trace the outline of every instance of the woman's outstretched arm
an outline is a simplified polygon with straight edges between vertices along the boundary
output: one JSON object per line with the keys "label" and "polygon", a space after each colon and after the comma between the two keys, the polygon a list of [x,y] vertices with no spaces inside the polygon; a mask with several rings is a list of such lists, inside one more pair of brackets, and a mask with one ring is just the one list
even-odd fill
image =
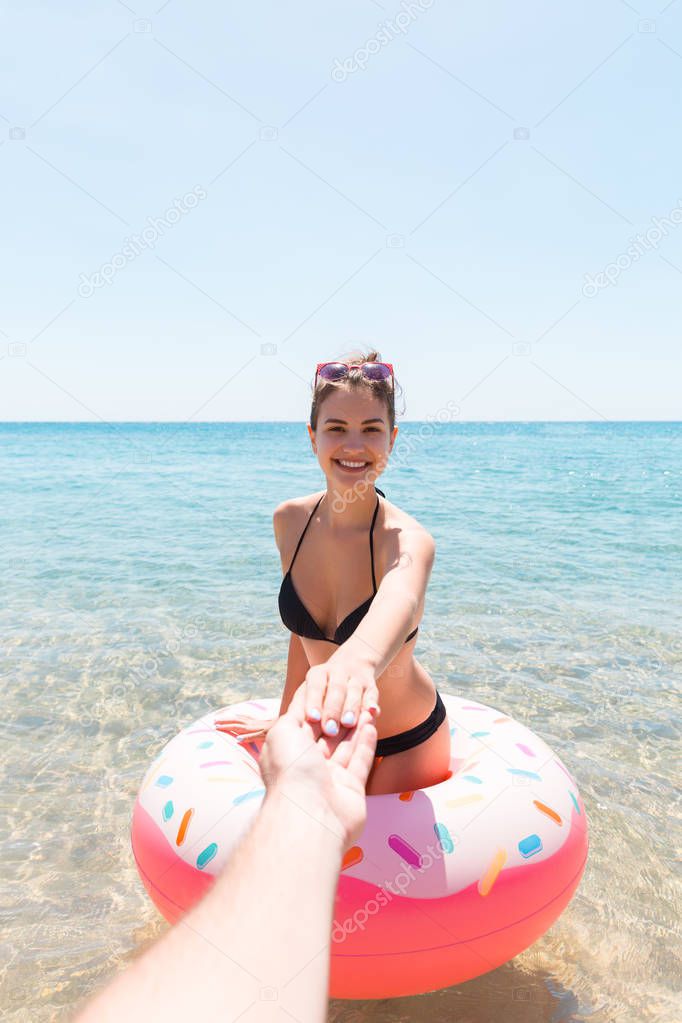
{"label": "woman's outstretched arm", "polygon": [[[357,722],[360,711],[378,703],[376,680],[399,652],[424,605],[425,594],[435,557],[435,542],[428,532],[420,528],[400,531],[391,565],[382,580],[369,610],[354,633],[324,664],[315,666],[308,671],[306,678],[306,713],[312,721],[311,711],[321,712],[325,734],[335,734],[324,727],[331,723],[348,727]],[[344,715],[353,713],[353,721],[343,721]]]}

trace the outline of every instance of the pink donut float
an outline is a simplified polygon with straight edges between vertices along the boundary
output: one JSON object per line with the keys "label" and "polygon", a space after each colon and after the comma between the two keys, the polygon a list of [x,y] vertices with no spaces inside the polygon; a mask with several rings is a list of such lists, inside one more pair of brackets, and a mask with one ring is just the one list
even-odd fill
{"label": "pink donut float", "polygon": [[[360,999],[394,997],[423,993],[467,981],[510,960],[543,935],[571,900],[585,868],[588,849],[588,829],[584,806],[573,777],[544,741],[518,721],[487,705],[442,693],[451,729],[451,775],[440,784],[411,792],[369,796],[366,826],[356,844],[346,851],[338,885],[331,938],[330,997]],[[131,830],[133,853],[142,881],[158,910],[171,924],[192,907],[211,886],[258,814],[265,792],[259,770],[259,744],[240,742],[215,728],[215,718],[241,712],[266,718],[278,715],[279,700],[265,699],[231,704],[192,723],[169,741],[146,773],[134,806]]]}

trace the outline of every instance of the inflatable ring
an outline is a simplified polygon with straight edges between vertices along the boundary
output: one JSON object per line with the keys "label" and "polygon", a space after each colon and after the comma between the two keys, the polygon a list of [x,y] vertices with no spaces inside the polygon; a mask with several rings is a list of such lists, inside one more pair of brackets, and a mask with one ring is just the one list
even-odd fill
{"label": "inflatable ring", "polygon": [[[451,772],[444,781],[425,789],[367,797],[367,821],[360,839],[345,853],[335,901],[330,964],[330,997],[364,999],[421,994],[466,981],[508,961],[542,936],[570,902],[585,868],[589,835],[585,812],[574,778],[544,741],[519,722],[487,705],[443,693],[451,734]],[[238,713],[276,718],[280,700],[266,699],[230,705],[191,724],[170,740],[146,773],[134,807],[131,832],[132,847],[140,876],[155,906],[172,923],[199,900],[228,861],[259,811],[265,791],[259,771],[259,744],[237,740],[215,728],[214,719]]]}

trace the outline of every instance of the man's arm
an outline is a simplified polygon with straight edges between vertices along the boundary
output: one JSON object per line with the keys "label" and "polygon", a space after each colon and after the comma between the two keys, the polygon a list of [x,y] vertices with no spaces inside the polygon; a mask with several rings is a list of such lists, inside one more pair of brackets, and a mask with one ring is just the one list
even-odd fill
{"label": "man's arm", "polygon": [[253,825],[204,899],[86,1006],[74,1023],[143,1023],[154,1018],[169,1023],[222,1023],[240,1018],[256,1023],[292,1018],[307,1023],[324,1023],[326,1016],[334,897],[345,848],[359,837],[366,818],[365,786],[376,748],[376,729],[367,714],[349,737],[319,740],[320,728],[304,722],[304,693],[298,690],[288,712],[274,724],[261,755],[261,769],[268,792]]}

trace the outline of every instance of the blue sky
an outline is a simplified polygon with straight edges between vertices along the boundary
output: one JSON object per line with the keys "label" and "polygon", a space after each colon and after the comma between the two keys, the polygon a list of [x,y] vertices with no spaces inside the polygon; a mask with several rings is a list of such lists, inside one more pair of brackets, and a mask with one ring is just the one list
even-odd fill
{"label": "blue sky", "polygon": [[0,179],[3,193],[2,302],[0,306],[0,420],[304,420],[315,361],[333,358],[353,344],[374,345],[393,363],[406,395],[405,419],[425,419],[448,407],[465,420],[680,419],[682,240],[679,112],[682,107],[682,2],[538,3],[447,4],[442,0],[223,4],[182,0],[48,4],[9,0],[0,21],[6,59],[0,72]]}

